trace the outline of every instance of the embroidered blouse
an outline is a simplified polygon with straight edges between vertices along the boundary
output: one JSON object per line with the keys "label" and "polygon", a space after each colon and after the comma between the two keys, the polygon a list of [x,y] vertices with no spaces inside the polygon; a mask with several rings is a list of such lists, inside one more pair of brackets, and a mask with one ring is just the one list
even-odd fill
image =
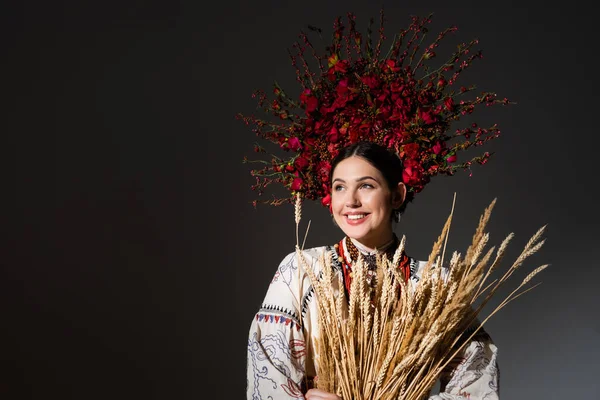
{"label": "embroidered blouse", "polygon": [[[303,399],[303,383],[305,377],[314,377],[316,373],[313,361],[314,350],[313,345],[318,329],[317,308],[309,278],[298,264],[296,253],[290,253],[282,260],[271,282],[263,302],[253,319],[249,330],[247,354],[247,400],[272,399]],[[498,400],[499,371],[497,363],[497,348],[488,334],[481,330],[452,361],[440,378],[441,393],[430,395],[429,400]],[[324,246],[304,250],[305,259],[318,277],[322,266],[319,260],[324,251],[332,253],[334,273],[343,275],[347,282],[343,263],[338,261],[336,246]],[[405,256],[406,275],[412,285],[419,282],[425,263]],[[342,240],[342,252],[348,254],[347,247]],[[338,292],[345,288],[333,288]]]}

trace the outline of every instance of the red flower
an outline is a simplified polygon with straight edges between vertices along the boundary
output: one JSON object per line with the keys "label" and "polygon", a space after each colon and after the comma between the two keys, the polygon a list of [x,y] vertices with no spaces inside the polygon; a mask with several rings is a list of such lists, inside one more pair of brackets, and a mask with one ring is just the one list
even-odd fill
{"label": "red flower", "polygon": [[303,185],[303,180],[300,178],[294,178],[290,187],[292,191],[297,191],[301,189]]}
{"label": "red flower", "polygon": [[406,144],[402,147],[401,156],[403,160],[408,159],[404,162],[411,162],[407,160],[414,160],[418,158],[419,152],[419,144],[415,143],[409,143],[407,144]]}
{"label": "red flower", "polygon": [[390,120],[395,121],[393,120],[405,121],[409,118],[407,118],[408,112],[408,107],[405,106],[402,99],[398,99],[396,102],[395,106],[393,109],[392,115],[390,116]]}
{"label": "red flower", "polygon": [[331,154],[337,153],[336,145],[333,143],[329,143],[327,147],[327,151]]}
{"label": "red flower", "polygon": [[380,120],[386,120],[390,117],[391,113],[391,106],[387,105],[386,105],[379,107],[377,118]]}
{"label": "red flower", "polygon": [[301,94],[300,96],[301,104],[304,104],[306,107],[306,112],[308,113],[312,112],[316,110],[318,105],[318,100],[315,96],[311,95],[311,90],[309,89],[305,89]]}
{"label": "red flower", "polygon": [[347,60],[342,60],[337,62],[333,65],[333,69],[335,72],[346,73],[349,65]]}
{"label": "red flower", "polygon": [[362,83],[366,85],[371,89],[373,89],[379,86],[379,79],[371,74],[368,75],[361,78]]}
{"label": "red flower", "polygon": [[330,112],[335,110],[341,108],[345,107],[347,103],[351,100],[353,96],[348,84],[349,83],[347,78],[341,80],[338,84],[336,88],[336,97],[331,107],[325,108],[326,112]]}
{"label": "red flower", "polygon": [[437,120],[436,116],[427,108],[420,108],[418,111],[418,117],[423,120],[425,124],[430,124],[436,122]]}
{"label": "red flower", "polygon": [[392,93],[400,93],[404,90],[405,86],[404,86],[403,82],[395,81],[390,84],[390,89]]}
{"label": "red flower", "polygon": [[359,133],[359,127],[355,125],[349,129],[349,142],[351,143],[355,143],[358,141]]}
{"label": "red flower", "polygon": [[301,147],[301,144],[298,138],[296,137],[291,137],[293,138],[289,138],[287,142],[290,149],[294,151],[298,151]]}
{"label": "red flower", "polygon": [[446,108],[449,112],[452,112],[454,108],[454,102],[452,97],[448,97],[444,100],[444,104]]}
{"label": "red flower", "polygon": [[309,89],[304,89],[300,95],[300,99],[303,104],[306,101],[307,97],[311,95],[311,90]]}
{"label": "red flower", "polygon": [[311,151],[315,145],[315,139],[310,137],[307,137],[304,142],[304,149],[305,153]]}
{"label": "red flower", "polygon": [[327,134],[327,141],[330,143],[335,143],[338,141],[339,137],[339,132],[336,126],[334,125],[329,131]]}
{"label": "red flower", "polygon": [[346,73],[349,66],[348,60],[340,60],[336,53],[328,58],[328,63],[329,69],[327,73],[329,80],[334,81],[335,79],[335,73],[338,72],[344,74]]}
{"label": "red flower", "polygon": [[346,95],[349,91],[349,80],[348,78],[344,78],[339,81],[339,82],[336,88],[336,92],[338,96]]}
{"label": "red flower", "polygon": [[390,72],[397,72],[401,69],[397,66],[396,65],[396,60],[390,59],[386,59],[385,62],[386,67],[388,68]]}
{"label": "red flower", "polygon": [[441,142],[438,141],[433,147],[432,150],[434,154],[439,155],[442,150],[442,146]]}
{"label": "red flower", "polygon": [[367,122],[362,124],[358,128],[361,135],[366,136],[372,129],[373,125],[371,122]]}
{"label": "red flower", "polygon": [[[317,174],[320,178],[326,182],[329,180],[329,176],[331,168],[331,164],[327,161],[320,161],[317,166]],[[334,157],[336,155],[332,154],[333,158]]]}
{"label": "red flower", "polygon": [[308,113],[312,112],[316,110],[318,105],[318,101],[316,97],[311,96],[311,97],[308,98],[306,102],[306,110]]}
{"label": "red flower", "polygon": [[421,173],[420,168],[416,167],[406,167],[403,171],[403,181],[405,184],[409,186],[413,186],[419,183],[421,178]]}
{"label": "red flower", "polygon": [[295,159],[294,165],[297,170],[302,170],[309,166],[309,160],[304,157],[299,157]]}
{"label": "red flower", "polygon": [[418,162],[413,159],[407,159],[404,163],[403,177],[403,181],[406,185],[411,186],[417,186],[420,182],[423,174],[423,170],[421,166]]}
{"label": "red flower", "polygon": [[448,163],[452,163],[456,161],[457,159],[457,158],[456,154],[452,154],[454,155],[450,155],[446,160]]}

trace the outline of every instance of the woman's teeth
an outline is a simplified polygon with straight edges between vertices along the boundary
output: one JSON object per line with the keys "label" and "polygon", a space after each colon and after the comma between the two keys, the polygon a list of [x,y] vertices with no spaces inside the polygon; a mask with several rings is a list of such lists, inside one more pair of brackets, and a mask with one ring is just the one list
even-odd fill
{"label": "woman's teeth", "polygon": [[358,214],[354,215],[347,215],[348,219],[352,220],[356,220],[364,218],[367,215],[365,214]]}

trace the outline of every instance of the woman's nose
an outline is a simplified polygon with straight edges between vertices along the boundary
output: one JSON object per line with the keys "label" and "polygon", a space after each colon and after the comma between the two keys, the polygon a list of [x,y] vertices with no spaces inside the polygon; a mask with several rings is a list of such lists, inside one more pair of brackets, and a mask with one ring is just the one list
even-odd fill
{"label": "woman's nose", "polygon": [[357,192],[352,190],[347,192],[346,201],[345,203],[347,207],[356,207],[360,206],[360,200]]}

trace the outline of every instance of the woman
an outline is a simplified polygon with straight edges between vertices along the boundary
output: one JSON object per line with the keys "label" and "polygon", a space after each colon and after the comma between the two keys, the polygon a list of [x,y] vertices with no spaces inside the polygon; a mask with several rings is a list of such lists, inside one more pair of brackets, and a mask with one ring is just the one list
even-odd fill
{"label": "woman", "polygon": [[[361,252],[370,266],[375,266],[375,254],[383,252],[391,257],[400,243],[393,231],[393,223],[404,209],[407,190],[402,180],[402,163],[398,157],[383,147],[370,142],[360,142],[343,149],[333,161],[331,169],[331,211],[337,225],[346,236],[336,245],[304,250],[305,257],[318,274],[320,265],[317,261],[324,251],[335,255],[332,267],[337,274],[341,274],[346,288],[338,288],[340,294],[347,290],[352,264]],[[261,307],[251,325],[248,342],[247,385],[247,399],[341,399],[336,395],[312,388],[305,393],[316,373],[314,365],[314,339],[318,329],[317,309],[309,280],[297,263],[295,253],[290,253],[280,264]],[[498,399],[498,370],[496,361],[497,349],[485,332],[481,331],[450,364],[454,367],[441,377],[441,393],[431,396],[430,400],[453,399]],[[418,282],[425,264],[403,254],[399,267],[404,268],[412,283]]]}

